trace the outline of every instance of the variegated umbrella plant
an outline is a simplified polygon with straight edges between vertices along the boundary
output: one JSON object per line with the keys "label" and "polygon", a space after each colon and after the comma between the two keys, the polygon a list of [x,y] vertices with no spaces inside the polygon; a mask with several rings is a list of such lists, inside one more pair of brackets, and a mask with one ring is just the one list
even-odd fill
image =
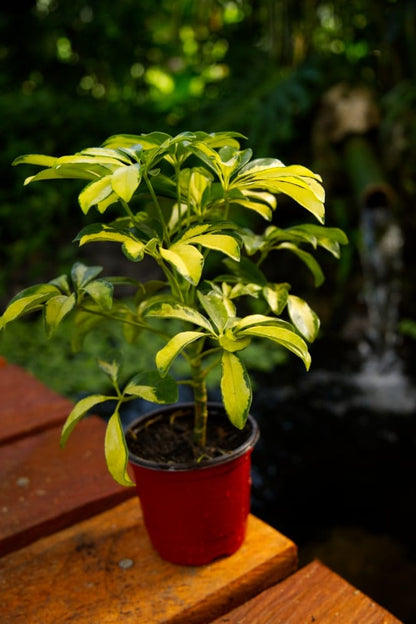
{"label": "variegated umbrella plant", "polygon": [[[286,166],[275,158],[253,159],[252,149],[241,149],[242,134],[230,132],[209,134],[202,132],[184,132],[174,137],[155,131],[149,134],[111,136],[101,147],[87,148],[73,155],[58,157],[34,154],[18,157],[13,164],[41,165],[41,171],[26,179],[25,184],[41,180],[76,178],[88,181],[77,199],[84,214],[95,208],[98,218],[97,223],[85,227],[76,238],[79,244],[104,241],[119,243],[126,257],[135,264],[149,255],[158,266],[164,279],[141,282],[124,277],[100,277],[101,267],[74,264],[70,277],[63,275],[49,282],[27,288],[13,298],[1,318],[1,327],[26,313],[42,309],[48,334],[52,334],[61,321],[69,315],[73,316],[75,328],[74,346],[80,347],[87,332],[102,320],[112,319],[123,326],[125,339],[132,342],[145,331],[163,336],[165,344],[155,355],[155,370],[140,371],[121,388],[119,380],[119,362],[99,363],[114,385],[114,394],[88,396],[77,403],[65,423],[62,434],[63,445],[74,427],[86,413],[100,403],[110,400],[115,401],[115,408],[106,428],[105,453],[110,472],[120,484],[133,485],[127,473],[128,453],[120,419],[120,405],[138,397],[157,403],[176,403],[179,383],[189,383],[194,395],[194,442],[202,447],[205,441],[208,414],[206,376],[215,366],[220,367],[222,401],[230,420],[237,428],[244,428],[252,400],[251,382],[240,354],[255,339],[266,339],[294,353],[309,369],[310,359],[307,343],[315,340],[319,327],[319,319],[308,303],[291,292],[289,283],[270,282],[261,268],[271,252],[290,251],[311,270],[317,286],[324,280],[322,271],[312,252],[320,246],[339,258],[341,244],[348,242],[341,229],[324,227],[324,192],[320,176],[300,165]],[[309,223],[283,229],[271,224],[261,233],[251,231],[241,218],[241,207],[271,223],[279,194],[288,195],[310,213],[321,225]],[[189,366],[189,379],[177,381],[169,374],[172,363],[180,354]],[[248,296],[264,301],[263,313],[241,315],[242,304]],[[207,266],[207,257],[219,253],[224,260],[216,277]],[[114,289],[126,284],[135,288],[135,297],[115,299]],[[176,319],[178,323],[155,324],[154,318]],[[116,218],[109,220],[110,206],[118,210]]]}

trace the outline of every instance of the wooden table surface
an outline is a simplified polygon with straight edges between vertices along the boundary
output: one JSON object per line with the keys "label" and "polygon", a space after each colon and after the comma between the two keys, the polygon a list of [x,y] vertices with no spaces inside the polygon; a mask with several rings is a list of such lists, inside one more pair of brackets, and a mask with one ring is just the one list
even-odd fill
{"label": "wooden table surface", "polygon": [[72,406],[71,402],[56,394],[19,367],[9,364],[0,358],[0,390],[6,399],[0,403],[0,475],[0,587],[2,624],[120,624],[204,624],[208,623],[301,624],[308,622],[347,624],[401,624],[393,616],[318,562],[296,572],[297,550],[293,541],[250,514],[246,541],[237,553],[206,566],[194,567],[177,566],[162,560],[152,548],[144,527],[139,503],[134,488],[121,488],[109,477],[103,458],[104,423],[97,417],[88,417],[76,428],[64,450],[59,447],[60,428]]}

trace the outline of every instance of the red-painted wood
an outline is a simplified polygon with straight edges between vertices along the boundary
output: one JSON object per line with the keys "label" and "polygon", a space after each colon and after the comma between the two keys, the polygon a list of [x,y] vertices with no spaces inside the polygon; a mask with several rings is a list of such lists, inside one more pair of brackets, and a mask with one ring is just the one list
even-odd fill
{"label": "red-painted wood", "polygon": [[115,483],[108,473],[104,458],[104,439],[105,423],[97,417],[89,417],[80,423],[72,434],[64,450],[59,446],[60,426],[24,438],[0,447],[0,555],[20,548],[43,536],[75,523],[112,506],[136,494],[133,488],[125,488]]}
{"label": "red-painted wood", "polygon": [[0,364],[0,444],[5,444],[15,440],[63,423],[74,405],[70,401],[48,388],[33,376],[18,366],[8,363],[1,357]]}

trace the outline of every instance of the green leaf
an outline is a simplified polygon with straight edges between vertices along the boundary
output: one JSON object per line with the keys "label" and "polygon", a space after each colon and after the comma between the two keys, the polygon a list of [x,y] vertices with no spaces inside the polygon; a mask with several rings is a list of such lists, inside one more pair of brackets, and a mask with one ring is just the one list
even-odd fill
{"label": "green leaf", "polygon": [[86,413],[96,405],[100,404],[109,400],[109,396],[99,395],[91,395],[82,399],[76,403],[63,426],[60,441],[61,446],[64,447],[72,431],[79,421],[84,417]]}
{"label": "green leaf", "polygon": [[91,207],[100,203],[110,196],[113,191],[113,188],[111,183],[112,177],[111,175],[106,175],[98,180],[94,181],[87,185],[79,195],[78,199],[81,209],[86,215]]}
{"label": "green leaf", "polygon": [[221,389],[224,406],[231,423],[239,429],[243,428],[247,419],[251,405],[252,397],[252,391],[249,377],[243,363],[239,357],[229,351],[224,351],[222,355],[222,362]]}
{"label": "green leaf", "polygon": [[178,400],[178,388],[175,380],[170,376],[161,377],[156,371],[148,371],[142,372],[136,375],[129,381],[124,390],[125,394],[139,397],[151,402],[167,404],[174,403]]}
{"label": "green leaf", "polygon": [[289,295],[288,300],[288,312],[292,322],[300,333],[310,342],[314,341],[319,331],[320,323],[318,316],[310,307],[306,301],[294,295]]}
{"label": "green leaf", "polygon": [[84,287],[98,275],[102,271],[102,267],[98,266],[94,266],[88,267],[82,263],[78,262],[73,265],[71,272],[71,278],[75,286],[79,289]]}
{"label": "green leaf", "polygon": [[134,486],[134,482],[130,478],[127,471],[128,461],[128,451],[118,411],[115,411],[110,418],[107,425],[105,437],[105,455],[108,468],[110,473],[116,482],[124,486]]}
{"label": "green leaf", "polygon": [[204,259],[202,255],[196,247],[186,244],[177,243],[173,245],[168,249],[160,248],[159,251],[162,258],[174,266],[179,273],[188,281],[194,285],[197,285],[201,277]]}
{"label": "green leaf", "polygon": [[93,300],[103,309],[108,311],[111,310],[113,302],[113,285],[109,282],[102,279],[98,279],[90,282],[83,287],[84,291],[88,293]]}
{"label": "green leaf", "polygon": [[211,324],[205,317],[196,310],[190,307],[177,303],[172,304],[164,302],[160,302],[152,307],[145,315],[149,316],[171,318],[175,318],[195,324],[206,329],[211,333],[213,330]]}
{"label": "green leaf", "polygon": [[111,185],[116,194],[125,201],[129,202],[140,183],[140,172],[139,167],[136,163],[132,165],[118,168],[111,176]]}
{"label": "green leaf", "polygon": [[46,302],[44,310],[45,310],[45,324],[48,336],[50,337],[63,319],[75,308],[76,300],[75,293],[70,295],[59,295],[51,298]]}
{"label": "green leaf", "polygon": [[68,276],[64,274],[53,279],[48,283],[55,286],[64,294],[69,295],[70,295],[71,291],[69,283]]}
{"label": "green leaf", "polygon": [[306,344],[303,339],[294,332],[284,327],[271,325],[259,325],[257,326],[250,327],[241,331],[242,334],[271,340],[279,344],[292,352],[302,360],[307,370],[310,368],[311,358]]}
{"label": "green leaf", "polygon": [[169,340],[169,341],[156,355],[156,364],[161,375],[165,376],[174,360],[181,352],[185,348],[194,341],[206,336],[206,333],[195,331],[186,331],[178,334]]}
{"label": "green leaf", "polygon": [[25,289],[16,295],[10,302],[4,313],[0,318],[0,329],[6,326],[6,324],[29,312],[39,309],[40,306],[53,297],[60,294],[60,292],[56,286],[51,284],[40,284]]}

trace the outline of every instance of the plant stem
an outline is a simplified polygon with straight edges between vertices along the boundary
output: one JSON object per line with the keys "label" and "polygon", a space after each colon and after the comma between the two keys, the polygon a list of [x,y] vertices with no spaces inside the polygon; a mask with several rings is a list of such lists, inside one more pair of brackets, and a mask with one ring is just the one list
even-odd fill
{"label": "plant stem", "polygon": [[163,231],[163,235],[167,245],[171,244],[170,243],[170,238],[163,213],[157,197],[149,178],[146,171],[143,175],[143,177],[148,188],[151,196],[158,215],[159,220],[162,225]]}
{"label": "plant stem", "polygon": [[199,446],[205,446],[206,442],[206,434],[208,414],[207,401],[207,390],[206,386],[205,375],[201,365],[201,360],[199,356],[190,362],[193,392],[194,396],[194,432],[193,430],[194,442]]}
{"label": "plant stem", "polygon": [[91,309],[86,306],[80,306],[80,309],[93,315],[108,319],[113,320],[122,324],[130,325],[150,332],[168,341],[172,336],[166,332],[153,327],[150,325],[143,322],[137,321],[113,314],[99,310]]}
{"label": "plant stem", "polygon": [[124,209],[126,213],[131,219],[133,222],[133,223],[137,222],[137,220],[128,203],[124,200],[120,198],[120,200],[119,200]]}

